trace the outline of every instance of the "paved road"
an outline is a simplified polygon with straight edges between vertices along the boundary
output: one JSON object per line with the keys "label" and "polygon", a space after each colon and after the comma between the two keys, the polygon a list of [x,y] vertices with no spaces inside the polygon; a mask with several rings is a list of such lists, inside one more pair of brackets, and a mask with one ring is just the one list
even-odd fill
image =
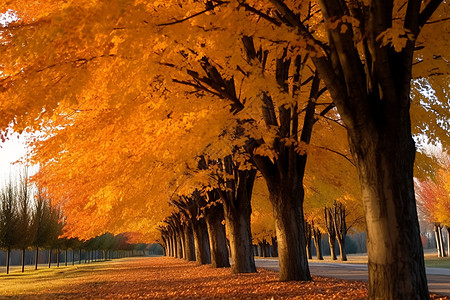
{"label": "paved road", "polygon": [[[337,278],[341,279],[350,280],[368,281],[368,270],[367,265],[363,264],[336,263],[316,262],[309,262],[310,270],[312,275]],[[436,268],[426,268],[429,290],[434,293],[450,296],[450,269]],[[270,269],[272,270],[279,271],[279,263],[277,259],[255,259],[256,265],[257,267]]]}

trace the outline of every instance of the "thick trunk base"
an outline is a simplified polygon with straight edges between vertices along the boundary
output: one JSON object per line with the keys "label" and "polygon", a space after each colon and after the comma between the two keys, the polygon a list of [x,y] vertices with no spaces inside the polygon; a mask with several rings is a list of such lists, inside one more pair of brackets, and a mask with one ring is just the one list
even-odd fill
{"label": "thick trunk base", "polygon": [[[225,227],[222,223],[223,219],[223,209],[221,205],[220,207],[214,207],[209,210],[206,220],[207,227],[209,238],[211,253],[211,265],[215,268],[230,267],[227,247],[226,240]],[[222,210],[221,211],[213,212],[213,210]]]}
{"label": "thick trunk base", "polygon": [[241,211],[239,214],[236,212],[229,212],[225,214],[226,224],[228,230],[232,263],[231,267],[232,273],[252,273],[256,272],[256,268],[253,253],[253,246],[251,241],[250,220],[250,215]]}
{"label": "thick trunk base", "polygon": [[[304,230],[304,221],[302,205],[297,195],[286,195],[280,190],[268,190],[271,191],[271,201],[273,205],[278,246],[278,251],[280,266],[280,273],[279,277],[280,281],[308,281],[312,280],[309,270],[306,251],[306,244]],[[287,188],[284,190],[291,190]]]}

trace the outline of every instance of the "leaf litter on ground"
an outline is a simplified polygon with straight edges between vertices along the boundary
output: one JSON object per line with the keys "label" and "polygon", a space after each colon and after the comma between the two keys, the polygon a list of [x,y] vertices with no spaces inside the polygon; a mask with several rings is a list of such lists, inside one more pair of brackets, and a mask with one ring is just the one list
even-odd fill
{"label": "leaf litter on ground", "polygon": [[[12,278],[5,275],[0,275],[0,298],[29,299],[313,299],[366,299],[368,295],[368,287],[366,282],[342,280],[331,278],[314,276],[312,282],[278,282],[278,272],[258,268],[258,273],[240,274],[231,274],[230,268],[223,268],[215,269],[208,265],[197,266],[196,263],[168,257],[139,257],[65,267],[59,267],[58,272],[43,270],[39,274],[29,270],[23,275],[13,272],[16,277]],[[431,299],[450,300],[450,297],[431,294]]]}

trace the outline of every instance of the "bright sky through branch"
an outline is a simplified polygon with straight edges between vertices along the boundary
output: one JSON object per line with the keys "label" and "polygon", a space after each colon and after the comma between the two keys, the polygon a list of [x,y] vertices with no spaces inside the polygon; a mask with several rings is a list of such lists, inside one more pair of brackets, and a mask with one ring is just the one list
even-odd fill
{"label": "bright sky through branch", "polygon": [[8,9],[5,13],[0,13],[0,25],[4,27],[8,25],[10,23],[18,20],[17,14],[12,10]]}
{"label": "bright sky through branch", "polygon": [[[23,167],[23,164],[19,163],[13,164],[19,160],[26,155],[27,151],[23,135],[19,137],[15,136],[11,136],[10,139],[6,140],[4,143],[0,143],[0,186],[2,185],[9,179],[10,175],[16,176]],[[34,173],[33,171],[29,173]]]}

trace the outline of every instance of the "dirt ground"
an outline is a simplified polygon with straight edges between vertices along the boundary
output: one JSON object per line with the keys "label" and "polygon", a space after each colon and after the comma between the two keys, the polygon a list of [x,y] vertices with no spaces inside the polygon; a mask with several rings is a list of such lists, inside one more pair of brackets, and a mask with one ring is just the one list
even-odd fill
{"label": "dirt ground", "polygon": [[[209,266],[197,266],[179,259],[163,257],[141,257],[56,268],[27,271],[23,274],[15,271],[8,275],[0,275],[0,299],[363,299],[367,298],[367,284],[362,282],[348,281],[319,277],[314,277],[312,282],[278,282],[278,273],[261,269],[256,274],[231,274],[229,269],[214,269]],[[432,299],[450,299],[433,295]]]}

